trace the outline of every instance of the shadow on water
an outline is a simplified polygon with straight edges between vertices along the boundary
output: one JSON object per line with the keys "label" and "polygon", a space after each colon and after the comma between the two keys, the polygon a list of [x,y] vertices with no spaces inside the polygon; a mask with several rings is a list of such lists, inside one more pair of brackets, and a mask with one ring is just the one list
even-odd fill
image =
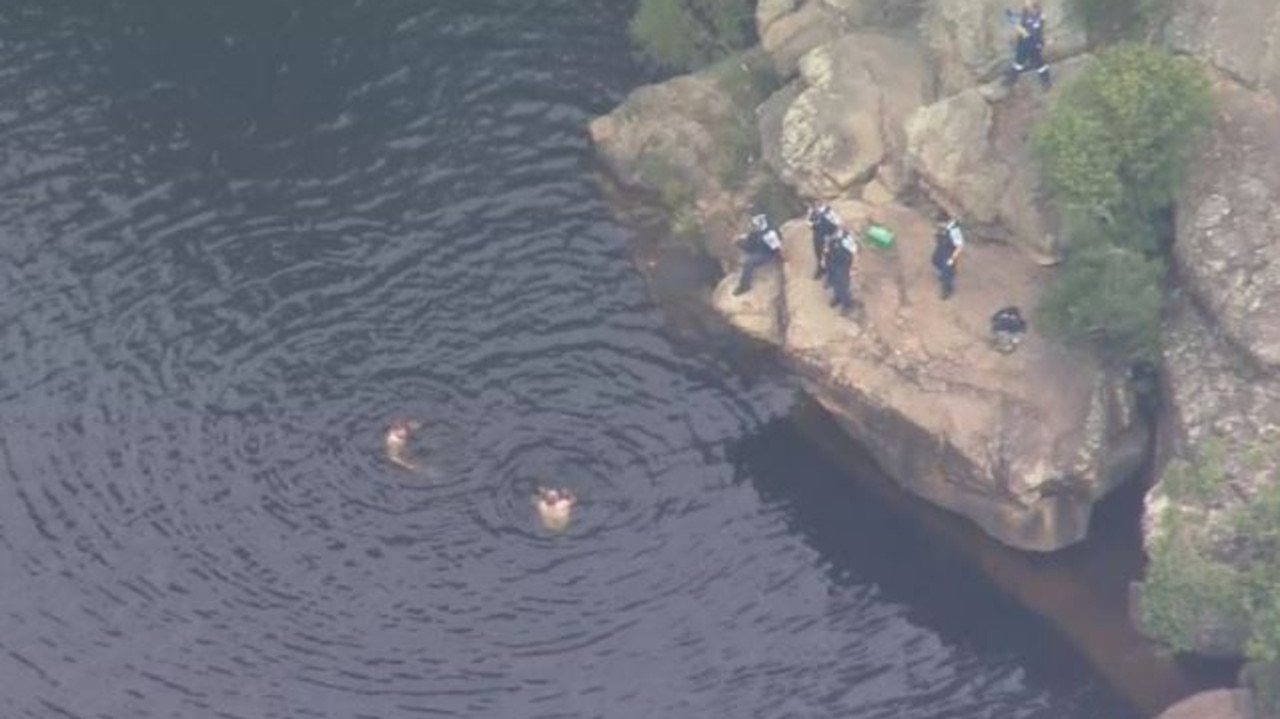
{"label": "shadow on water", "polygon": [[1232,685],[1237,664],[1177,660],[1143,638],[1127,621],[1127,587],[1142,571],[1139,526],[1144,484],[1134,481],[1098,506],[1088,541],[1055,554],[1037,555],[1016,551],[989,540],[972,524],[906,493],[878,471],[869,456],[844,435],[823,409],[804,399],[787,420],[772,424],[758,439],[743,445],[739,458],[763,498],[786,505],[794,529],[823,556],[834,582],[875,582],[890,600],[908,605],[910,620],[934,629],[949,640],[988,654],[1015,656],[1034,682],[1049,687],[1077,687],[1085,677],[1098,673],[1111,687],[1099,701],[1110,708],[1107,716],[1152,716],[1182,697],[1204,689]]}

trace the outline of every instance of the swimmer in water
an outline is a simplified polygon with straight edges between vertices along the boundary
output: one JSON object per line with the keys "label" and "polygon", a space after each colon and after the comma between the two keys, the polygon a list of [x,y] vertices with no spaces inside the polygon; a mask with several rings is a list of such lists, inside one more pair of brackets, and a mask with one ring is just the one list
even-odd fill
{"label": "swimmer in water", "polygon": [[418,464],[407,456],[407,444],[411,432],[420,428],[421,424],[414,420],[395,420],[387,430],[384,441],[384,446],[388,459],[395,464],[405,469],[412,470],[418,469]]}
{"label": "swimmer in water", "polygon": [[567,529],[571,516],[572,509],[577,499],[569,490],[539,487],[534,498],[534,503],[538,513],[540,522],[545,530],[558,533],[563,532]]}

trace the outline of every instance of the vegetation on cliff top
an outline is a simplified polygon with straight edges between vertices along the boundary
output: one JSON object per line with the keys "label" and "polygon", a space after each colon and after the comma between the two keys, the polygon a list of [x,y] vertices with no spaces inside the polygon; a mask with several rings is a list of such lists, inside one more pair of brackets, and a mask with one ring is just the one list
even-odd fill
{"label": "vegetation on cliff top", "polygon": [[[746,50],[754,41],[754,0],[641,0],[628,28],[632,41],[644,56],[661,67],[678,72],[700,71],[715,80],[731,111],[700,119],[705,125],[716,128],[717,153],[715,166],[710,168],[723,189],[746,192],[753,207],[774,217],[792,216],[803,210],[793,192],[758,161],[760,152],[759,131],[756,121],[756,108],[782,85],[770,57],[759,50]],[[696,203],[698,193],[693,180],[684,173],[668,148],[650,147],[637,165],[643,183],[656,189],[658,198],[668,215],[674,236],[692,240],[701,230]]]}
{"label": "vegetation on cliff top", "polygon": [[[1206,440],[1188,458],[1174,460],[1164,471],[1158,491],[1163,494],[1159,530],[1148,548],[1149,560],[1143,584],[1141,608],[1143,625],[1154,635],[1179,651],[1195,650],[1211,635],[1242,640],[1247,659],[1275,667],[1280,660],[1280,481],[1263,482],[1261,492],[1242,505],[1229,497],[1237,491],[1228,480],[1231,472],[1250,473],[1261,471],[1265,458],[1280,452],[1280,436],[1258,438],[1244,451],[1229,457],[1220,441]],[[1255,671],[1254,685],[1270,706],[1280,706],[1280,685],[1274,672]]]}
{"label": "vegetation on cliff top", "polygon": [[1095,65],[1067,89],[1034,134],[1033,143],[1045,179],[1066,215],[1069,239],[1062,270],[1047,292],[1040,310],[1043,325],[1066,340],[1091,343],[1107,358],[1121,363],[1153,357],[1159,346],[1161,297],[1165,268],[1158,240],[1169,231],[1166,223],[1201,136],[1212,121],[1212,104],[1207,77],[1197,61],[1173,55],[1161,49],[1126,42],[1103,52]]}
{"label": "vegetation on cliff top", "polygon": [[628,28],[632,40],[646,57],[668,68],[685,71],[691,71],[724,59],[752,44],[755,0],[641,0]]}

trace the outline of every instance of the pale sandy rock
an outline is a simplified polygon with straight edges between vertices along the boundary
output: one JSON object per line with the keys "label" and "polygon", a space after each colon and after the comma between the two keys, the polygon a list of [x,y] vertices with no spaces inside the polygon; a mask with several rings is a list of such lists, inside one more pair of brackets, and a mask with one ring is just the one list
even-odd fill
{"label": "pale sandy rock", "polygon": [[989,86],[969,88],[918,110],[909,119],[906,126],[907,144],[906,164],[928,195],[937,203],[949,209],[981,236],[1017,243],[1046,265],[1059,253],[1060,222],[1046,196],[1028,140],[1036,122],[1058,97],[1061,88],[1094,61],[1088,54],[1067,61],[1060,69],[1061,80],[1050,93],[1043,93],[1032,78],[1027,78],[1011,92],[1001,88],[997,94]]}
{"label": "pale sandy rock", "polygon": [[[775,262],[757,270],[753,276],[751,290],[741,295],[732,294],[740,277],[740,267],[736,266],[721,280],[713,292],[712,304],[729,320],[731,324],[746,335],[777,345],[781,343],[782,336],[784,280],[780,262]],[[796,247],[784,248],[784,257],[795,252]]]}
{"label": "pale sandy rock", "polygon": [[[967,251],[954,298],[942,302],[928,260],[932,245],[932,222],[898,205],[878,207],[842,200],[834,208],[855,228],[872,219],[889,225],[899,234],[896,246],[888,251],[864,245],[855,264],[854,290],[863,307],[846,318],[828,306],[829,293],[811,277],[814,265],[805,224],[793,221],[783,227],[788,261],[782,266],[782,348],[804,379],[807,388],[855,437],[869,447],[881,465],[911,491],[972,519],[998,540],[1024,549],[1048,551],[1083,539],[1093,504],[1128,475],[1146,435],[1127,411],[1128,394],[1101,374],[1088,356],[1048,342],[1033,333],[1014,355],[999,354],[989,347],[987,321],[993,310],[1010,303],[1029,309],[1048,274],[1011,247],[977,243]],[[716,302],[739,325],[749,324],[759,312],[734,311],[722,304],[720,291]]]}
{"label": "pale sandy rock", "polygon": [[[775,69],[782,78],[789,79],[797,74],[799,61],[802,56],[817,47],[833,40],[853,29],[860,19],[862,4],[857,2],[853,8],[839,8],[821,0],[804,0],[791,3],[793,7],[788,11],[773,18],[767,25],[761,24],[759,35],[762,49],[772,58]],[[757,9],[758,24],[761,10]],[[777,8],[770,8],[771,13]]]}
{"label": "pale sandy rock", "polygon": [[1211,137],[1200,159],[1196,162],[1179,210],[1177,242],[1173,251],[1178,268],[1194,295],[1210,312],[1233,345],[1243,350],[1253,362],[1280,371],[1280,161],[1275,153],[1280,146],[1280,106],[1263,96],[1246,90],[1232,83],[1219,83],[1215,93],[1217,114]]}
{"label": "pale sandy rock", "polygon": [[876,178],[866,184],[862,190],[861,199],[869,205],[877,207],[885,206],[895,201],[895,194],[881,179]]}
{"label": "pale sandy rock", "polygon": [[1218,689],[1195,694],[1172,706],[1159,715],[1156,719],[1264,719],[1255,715],[1251,710],[1251,703],[1247,691],[1228,689]]}
{"label": "pale sandy rock", "polygon": [[1280,5],[1273,0],[1182,0],[1166,30],[1167,42],[1176,50],[1203,57],[1215,66],[1253,88],[1263,90],[1275,97],[1280,97]]}
{"label": "pale sandy rock", "polygon": [[901,125],[928,97],[927,72],[916,44],[872,32],[847,35],[809,52],[799,63],[801,77],[778,99],[771,100],[761,110],[761,136],[764,159],[803,196],[824,197],[836,196],[851,186],[869,179],[881,163],[898,163],[906,144]]}
{"label": "pale sandy rock", "polygon": [[[1020,4],[1006,0],[937,0],[929,4],[920,23],[921,34],[932,50],[943,94],[951,94],[995,78],[1006,68],[1012,56],[1014,29],[1005,17],[1005,8],[1016,7]],[[1068,19],[1069,0],[1042,0],[1046,21],[1046,59],[1052,63],[1084,52],[1089,45],[1082,27]]]}

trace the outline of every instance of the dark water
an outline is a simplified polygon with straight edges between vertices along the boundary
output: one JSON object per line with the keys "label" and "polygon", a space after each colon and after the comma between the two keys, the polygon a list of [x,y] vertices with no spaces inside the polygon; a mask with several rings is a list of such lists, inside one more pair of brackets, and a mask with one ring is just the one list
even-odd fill
{"label": "dark water", "polygon": [[[865,502],[782,421],[794,392],[780,376],[671,339],[594,180],[584,125],[640,80],[621,34],[629,7],[604,0],[308,0],[28,2],[0,6],[0,717],[938,717],[1008,719],[1128,716],[1045,629],[966,571],[939,560],[907,523]],[[584,501],[567,537],[537,531],[528,497],[537,482],[570,486]],[[413,451],[428,465],[418,475],[392,468],[381,455],[381,434],[394,417],[422,418]]]}

